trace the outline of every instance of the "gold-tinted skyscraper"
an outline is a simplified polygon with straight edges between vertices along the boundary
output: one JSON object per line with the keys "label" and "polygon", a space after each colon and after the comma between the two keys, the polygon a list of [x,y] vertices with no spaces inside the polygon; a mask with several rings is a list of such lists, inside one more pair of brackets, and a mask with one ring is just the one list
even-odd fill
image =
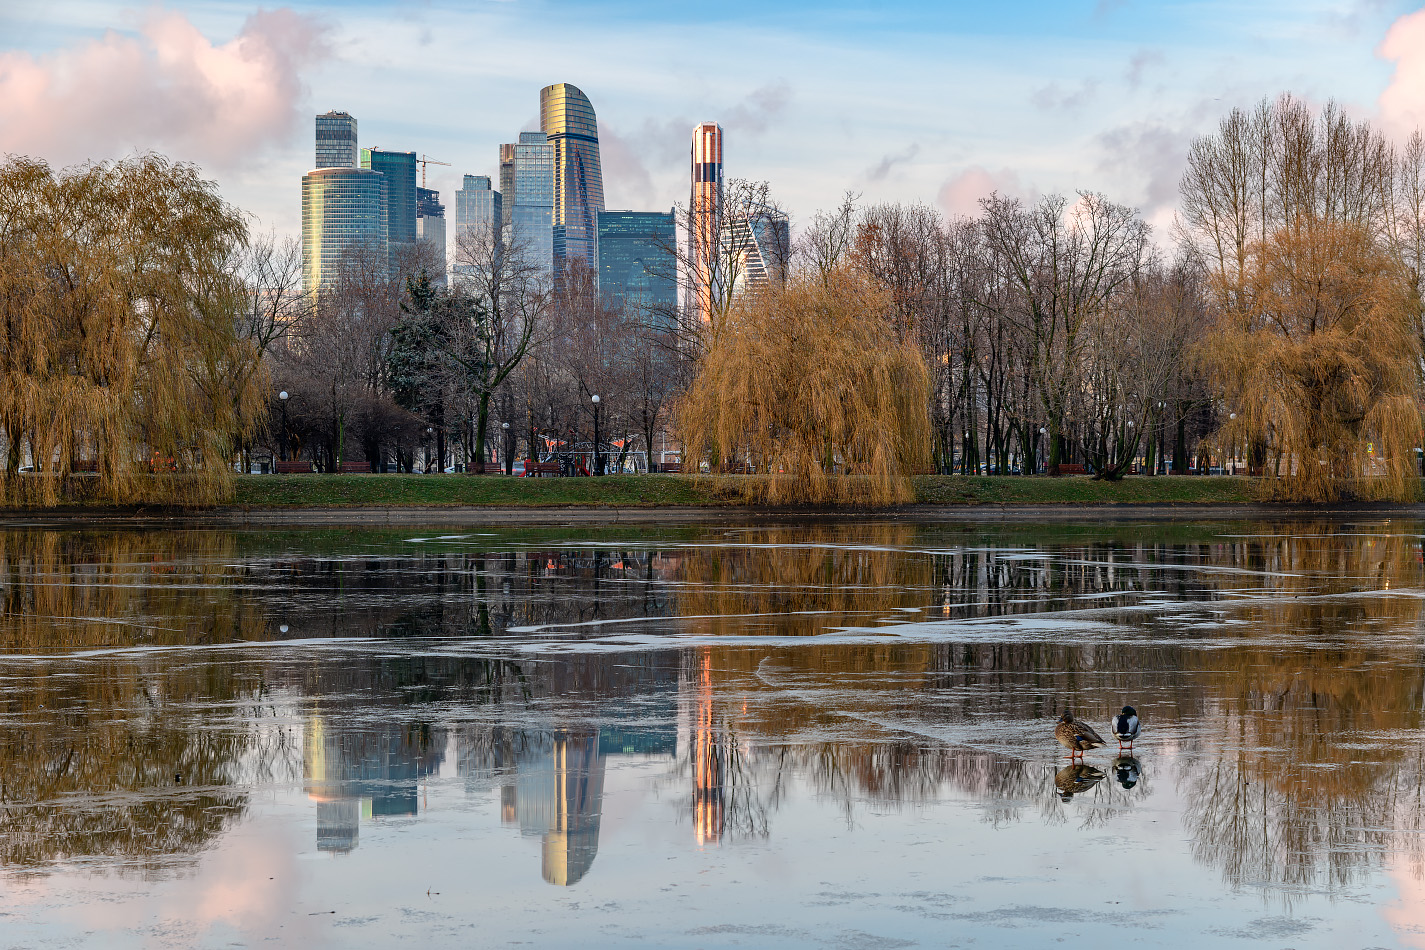
{"label": "gold-tinted skyscraper", "polygon": [[590,101],[582,91],[569,83],[559,83],[542,88],[540,95],[541,127],[554,151],[554,258],[557,276],[566,260],[577,257],[592,265],[595,259],[595,247],[597,214],[605,209],[596,117]]}
{"label": "gold-tinted skyscraper", "polygon": [[716,279],[716,256],[723,198],[723,131],[716,122],[703,122],[694,129],[691,150],[691,190],[689,204],[689,237],[692,261],[691,287],[693,298],[693,308],[699,320],[706,322],[711,319]]}

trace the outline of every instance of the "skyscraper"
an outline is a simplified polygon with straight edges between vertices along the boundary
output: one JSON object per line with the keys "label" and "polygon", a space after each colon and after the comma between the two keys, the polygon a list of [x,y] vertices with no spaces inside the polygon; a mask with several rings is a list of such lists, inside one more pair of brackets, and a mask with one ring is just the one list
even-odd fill
{"label": "skyscraper", "polygon": [[303,289],[310,295],[335,281],[343,256],[360,249],[384,262],[389,260],[386,177],[376,171],[352,167],[328,167],[311,170],[302,179]]}
{"label": "skyscraper", "polygon": [[413,245],[417,239],[416,221],[417,181],[417,153],[388,151],[377,148],[360,149],[361,167],[382,173],[388,181],[388,240],[394,252],[399,244]]}
{"label": "skyscraper", "polygon": [[541,128],[553,147],[554,175],[554,226],[562,237],[562,241],[555,238],[556,274],[566,259],[577,257],[591,264],[595,263],[596,215],[605,208],[595,111],[586,95],[574,85],[560,83],[542,88],[540,95]]}
{"label": "skyscraper", "polygon": [[316,160],[314,167],[356,167],[358,163],[358,153],[357,120],[348,113],[341,111],[332,111],[315,117]]}
{"label": "skyscraper", "polygon": [[430,276],[439,284],[444,282],[447,247],[445,208],[439,199],[439,191],[417,187],[417,242],[429,246],[434,259],[432,263],[435,269]]}
{"label": "skyscraper", "polygon": [[770,283],[784,280],[790,256],[790,231],[788,215],[775,208],[766,205],[751,208],[732,223],[731,236],[740,265],[736,270],[734,290],[766,288]]}
{"label": "skyscraper", "polygon": [[694,129],[691,150],[691,189],[689,203],[689,239],[692,262],[691,289],[693,298],[692,309],[700,321],[711,320],[714,290],[717,244],[723,198],[723,135],[721,127],[716,122],[703,122]]}
{"label": "skyscraper", "polygon": [[462,188],[455,192],[454,236],[457,248],[462,234],[472,234],[482,241],[491,241],[503,223],[503,210],[502,193],[492,190],[490,176],[464,175]]}
{"label": "skyscraper", "polygon": [[502,211],[509,225],[511,241],[527,249],[535,261],[547,270],[553,271],[553,221],[555,210],[555,167],[554,149],[543,132],[521,132],[517,143],[500,145],[502,196]]}
{"label": "skyscraper", "polygon": [[599,291],[601,296],[616,306],[638,313],[648,320],[668,323],[676,312],[677,302],[676,257],[676,233],[674,215],[670,212],[602,211],[597,217],[597,254]]}

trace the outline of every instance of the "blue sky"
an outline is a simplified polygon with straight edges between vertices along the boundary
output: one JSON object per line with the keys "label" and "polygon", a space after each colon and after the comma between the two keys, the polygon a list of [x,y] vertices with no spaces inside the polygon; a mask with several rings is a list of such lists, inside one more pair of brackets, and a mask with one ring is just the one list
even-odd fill
{"label": "blue sky", "polygon": [[280,232],[298,228],[300,177],[311,162],[311,114],[337,107],[358,116],[363,145],[419,150],[454,166],[430,166],[430,183],[448,196],[462,174],[493,174],[497,146],[537,121],[538,89],[549,82],[570,81],[590,95],[600,119],[609,207],[662,208],[686,199],[687,142],[694,123],[713,118],[726,127],[726,174],[766,181],[797,219],[834,204],[849,189],[868,201],[925,201],[951,213],[968,211],[991,187],[1025,196],[1089,188],[1138,207],[1162,230],[1170,220],[1185,148],[1231,108],[1288,90],[1316,103],[1334,97],[1355,113],[1399,130],[1404,118],[1382,111],[1381,95],[1392,82],[1407,83],[1414,40],[1399,63],[1380,56],[1381,42],[1417,8],[1392,2],[1137,2],[828,4],[729,2],[712,4],[513,2],[293,2],[277,8],[230,0],[152,5],[94,0],[4,0],[0,5],[0,151],[36,154],[61,164],[151,147],[203,164],[229,198]]}

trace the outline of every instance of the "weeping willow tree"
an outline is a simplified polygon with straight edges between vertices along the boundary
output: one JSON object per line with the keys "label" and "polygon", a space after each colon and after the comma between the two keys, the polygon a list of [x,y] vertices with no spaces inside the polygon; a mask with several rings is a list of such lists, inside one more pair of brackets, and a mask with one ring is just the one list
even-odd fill
{"label": "weeping willow tree", "polygon": [[1411,219],[1411,154],[1419,168],[1418,147],[1401,157],[1370,123],[1354,121],[1333,103],[1314,116],[1302,102],[1287,95],[1248,111],[1234,110],[1214,133],[1193,143],[1182,183],[1182,238],[1207,266],[1210,306],[1216,327],[1203,347],[1204,359],[1216,382],[1228,422],[1217,436],[1222,448],[1244,447],[1252,465],[1270,476],[1268,493],[1288,500],[1325,501],[1348,497],[1407,499],[1414,494],[1415,449],[1420,439],[1420,301],[1400,222]]}
{"label": "weeping willow tree", "polygon": [[927,412],[929,373],[918,351],[897,338],[890,298],[857,273],[845,271],[794,279],[779,287],[745,293],[737,299],[678,408],[678,425],[689,464],[763,474],[742,483],[747,497],[773,503],[830,502],[900,503],[913,499],[912,474],[928,462],[930,436]]}
{"label": "weeping willow tree", "polygon": [[[54,173],[44,162],[16,157],[0,165],[0,466],[0,504],[50,504],[78,494],[120,502],[206,503],[222,498],[231,487],[230,461],[236,444],[252,432],[263,406],[264,383],[250,341],[241,333],[242,285],[231,264],[247,234],[243,219],[191,165],[175,164],[155,154],[119,162],[89,165]],[[75,471],[97,472],[97,483],[72,477]]]}
{"label": "weeping willow tree", "polygon": [[1265,459],[1278,495],[1295,500],[1328,501],[1349,497],[1407,500],[1413,496],[1421,421],[1418,403],[1420,348],[1414,328],[1419,302],[1401,265],[1359,226],[1303,218],[1253,247],[1253,266],[1244,282],[1240,305],[1224,313],[1206,345],[1216,384],[1235,413],[1222,435],[1269,450]]}

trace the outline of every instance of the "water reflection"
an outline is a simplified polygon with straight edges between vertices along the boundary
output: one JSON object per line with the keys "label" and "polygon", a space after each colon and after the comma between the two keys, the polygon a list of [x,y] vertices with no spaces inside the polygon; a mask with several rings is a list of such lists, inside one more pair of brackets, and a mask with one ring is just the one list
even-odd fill
{"label": "water reflection", "polygon": [[[497,795],[503,823],[538,842],[543,880],[573,886],[596,874],[607,777],[623,766],[652,763],[661,802],[677,812],[684,844],[709,849],[780,835],[800,792],[847,815],[968,799],[996,830],[1027,822],[1109,825],[1148,799],[1177,810],[1194,858],[1232,887],[1341,891],[1389,868],[1418,876],[1425,863],[1425,744],[1422,740],[1421,563],[1413,529],[1311,524],[1048,529],[864,525],[657,530],[612,541],[528,533],[419,539],[397,533],[270,538],[221,532],[0,531],[0,865],[13,871],[80,859],[150,872],[198,854],[253,812],[252,784],[291,782],[315,807],[317,851],[351,853],[367,821],[424,815],[421,785],[439,777],[448,750],[470,795]],[[1099,729],[1130,698],[1153,724],[1136,753],[1063,769],[1050,735],[1054,716],[1068,704]],[[280,622],[296,637],[381,636],[388,642],[338,653],[217,650],[226,643],[276,640]],[[667,649],[610,648],[616,630],[687,637]],[[821,642],[816,635],[850,626],[884,633],[876,642]],[[550,637],[571,645],[559,656],[520,647]]]}
{"label": "water reflection", "polygon": [[1093,766],[1082,762],[1063,767],[1055,774],[1054,783],[1059,792],[1061,801],[1068,804],[1074,796],[1088,791],[1105,778],[1105,773]]}
{"label": "water reflection", "polygon": [[317,711],[307,718],[302,745],[304,789],[309,799],[317,804],[317,846],[320,851],[346,853],[358,847],[360,820],[417,815],[419,810],[418,781],[438,770],[444,758],[444,730],[425,723],[386,722],[360,727],[341,726]]}

